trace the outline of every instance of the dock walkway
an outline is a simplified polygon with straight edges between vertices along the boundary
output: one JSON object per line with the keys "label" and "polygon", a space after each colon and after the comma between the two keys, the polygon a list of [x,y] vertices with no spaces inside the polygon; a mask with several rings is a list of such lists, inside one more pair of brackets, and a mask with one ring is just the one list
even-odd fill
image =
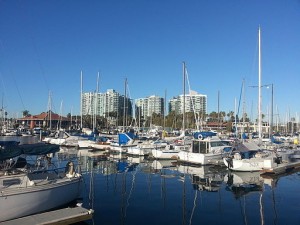
{"label": "dock walkway", "polygon": [[80,206],[76,207],[70,208],[65,208],[47,212],[29,216],[24,217],[8,221],[2,222],[0,222],[0,225],[37,225],[37,224],[42,225],[63,225],[75,223],[91,219],[93,215],[94,211],[91,209],[86,209]]}
{"label": "dock walkway", "polygon": [[278,164],[278,166],[270,169],[265,169],[261,171],[261,175],[272,174],[277,175],[287,173],[291,171],[299,171],[300,167],[300,163],[298,160],[297,162],[287,163]]}

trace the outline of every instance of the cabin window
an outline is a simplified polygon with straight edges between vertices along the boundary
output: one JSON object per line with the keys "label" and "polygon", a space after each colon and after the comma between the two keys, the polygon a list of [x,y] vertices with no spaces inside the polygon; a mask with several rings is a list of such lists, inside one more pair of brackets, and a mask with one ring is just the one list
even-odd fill
{"label": "cabin window", "polygon": [[211,147],[214,147],[223,146],[225,145],[221,142],[211,142]]}
{"label": "cabin window", "polygon": [[204,154],[208,153],[208,146],[206,142],[200,142],[200,153]]}
{"label": "cabin window", "polygon": [[208,146],[206,142],[198,141],[193,141],[193,145],[192,152],[195,153],[199,153],[206,154],[208,151]]}
{"label": "cabin window", "polygon": [[19,179],[5,179],[7,180],[3,180],[3,186],[9,186],[14,185],[21,184],[21,180]]}
{"label": "cabin window", "polygon": [[195,153],[199,153],[199,148],[200,144],[199,146],[199,141],[194,141],[193,144],[192,152]]}

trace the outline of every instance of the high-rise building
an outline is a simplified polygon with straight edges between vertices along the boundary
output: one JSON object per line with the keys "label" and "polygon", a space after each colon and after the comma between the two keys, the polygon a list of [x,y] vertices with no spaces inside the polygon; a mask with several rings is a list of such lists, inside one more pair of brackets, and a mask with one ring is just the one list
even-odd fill
{"label": "high-rise building", "polygon": [[[174,110],[176,114],[183,114],[183,111],[188,112],[193,112],[197,113],[206,114],[207,110],[207,95],[199,94],[195,91],[191,91],[190,94],[180,95],[177,97],[173,97],[169,102],[169,113]],[[185,110],[184,107],[184,95],[185,97]]]}
{"label": "high-rise building", "polygon": [[152,95],[153,96],[148,96],[150,97],[136,99],[135,103],[136,107],[136,114],[145,117],[150,117],[154,113],[162,115],[164,115],[164,99],[158,96]]}
{"label": "high-rise building", "polygon": [[[119,94],[119,93],[112,89],[108,89],[105,93],[96,93],[94,92],[82,93],[82,114],[85,115],[95,115],[106,117],[110,116],[113,114],[118,117],[119,116],[123,116],[124,113],[125,112],[128,116],[132,116],[132,105],[130,100],[126,96],[126,101],[124,105],[124,101],[125,97]],[[126,108],[125,111],[124,110],[124,106]]]}

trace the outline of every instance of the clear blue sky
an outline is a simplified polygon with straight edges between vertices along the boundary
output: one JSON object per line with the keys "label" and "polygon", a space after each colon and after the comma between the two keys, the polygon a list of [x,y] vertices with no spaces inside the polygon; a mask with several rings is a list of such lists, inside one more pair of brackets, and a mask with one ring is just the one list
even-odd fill
{"label": "clear blue sky", "polygon": [[[112,88],[124,94],[124,79],[127,78],[131,98],[135,99],[154,95],[164,96],[166,91],[168,99],[183,93],[182,68],[182,61],[186,62],[191,89],[208,96],[208,112],[218,111],[218,91],[220,95],[219,102],[220,111],[235,111],[235,98],[238,104],[243,79],[245,79],[245,100],[246,110],[249,116],[256,117],[257,111],[257,88],[248,88],[252,85],[258,85],[258,27],[261,26],[262,52],[262,84],[274,83],[274,114],[278,110],[283,121],[288,113],[294,117],[300,114],[299,98],[300,94],[300,0],[253,0],[249,1],[235,0],[97,0],[0,0],[0,63],[1,93],[3,105],[9,116],[21,116],[21,111],[28,110],[33,115],[47,110],[49,92],[52,93],[53,112],[66,114],[72,111],[74,115],[80,112],[80,71],[83,71],[83,90],[87,92],[96,90],[97,73],[100,72],[100,93]],[[270,89],[263,88],[263,113],[267,115],[267,109],[270,105],[271,94]]]}

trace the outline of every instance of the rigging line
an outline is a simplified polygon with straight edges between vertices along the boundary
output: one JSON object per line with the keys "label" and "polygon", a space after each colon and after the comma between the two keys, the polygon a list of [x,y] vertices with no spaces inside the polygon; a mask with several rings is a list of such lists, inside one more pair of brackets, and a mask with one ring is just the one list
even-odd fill
{"label": "rigging line", "polygon": [[[191,89],[189,80],[187,68],[185,66],[185,70],[186,78],[188,83],[189,91],[189,96],[191,101],[194,114],[194,118],[197,124],[199,123],[197,122],[199,122],[197,117],[196,116],[196,112],[194,100],[191,96]],[[197,128],[198,130],[198,127]]]}
{"label": "rigging line", "polygon": [[23,108],[23,110],[25,110],[25,106],[21,95],[16,81],[12,73],[12,70],[11,72],[13,81],[14,81],[17,91],[18,94],[22,104]]}
{"label": "rigging line", "polygon": [[239,112],[241,100],[243,87],[243,82],[241,88],[239,99],[238,109],[237,114],[238,116],[239,114]]}
{"label": "rigging line", "polygon": [[50,90],[45,74],[45,70],[41,62],[40,56],[36,46],[36,44],[32,35],[30,35],[30,36],[32,40],[34,50],[34,54],[35,53],[37,58],[38,64],[40,68],[42,75],[43,78],[47,89],[48,91]]}
{"label": "rigging line", "polygon": [[3,96],[7,95],[6,94],[6,88],[5,88],[1,73],[0,71],[1,83],[3,84],[1,85],[3,90],[2,96],[2,100],[1,109],[2,111],[4,109],[3,102]]}
{"label": "rigging line", "polygon": [[[13,71],[10,65],[9,66],[9,70],[12,78],[15,85],[20,99],[24,110],[25,110],[25,108],[24,103],[22,98],[18,87],[16,81],[14,77]],[[3,52],[4,53],[5,53],[4,48],[3,42],[0,40],[0,45]],[[3,85],[3,81],[2,79],[2,83]],[[4,85],[3,86],[4,88]]]}

